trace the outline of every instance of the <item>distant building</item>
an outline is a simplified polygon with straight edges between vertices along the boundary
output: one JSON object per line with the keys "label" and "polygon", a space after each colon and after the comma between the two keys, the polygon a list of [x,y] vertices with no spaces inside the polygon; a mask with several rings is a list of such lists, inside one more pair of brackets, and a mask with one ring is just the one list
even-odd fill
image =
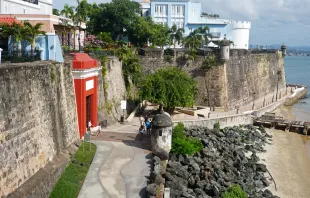
{"label": "distant building", "polygon": [[52,0],[1,0],[0,3],[0,14],[52,14],[53,5],[52,4]]}
{"label": "distant building", "polygon": [[[74,25],[71,19],[66,19],[65,17],[53,15],[53,0],[0,0],[0,17],[12,17],[20,21],[28,21],[33,24],[39,23],[43,23],[42,31],[43,30],[49,35],[57,35],[62,46],[70,46],[71,49],[78,49],[79,43],[78,39],[79,35],[80,35],[81,45],[83,48],[85,36],[84,35],[86,27],[85,23],[82,23],[80,27]],[[82,32],[79,34],[79,30]]]}
{"label": "distant building", "polygon": [[197,28],[202,27],[208,26],[212,35],[213,39],[211,40],[222,40],[225,38],[229,40],[234,41],[230,48],[239,49],[248,49],[249,45],[249,38],[251,26],[251,22],[245,21],[235,21],[216,18],[202,13],[202,7],[201,3],[191,2],[191,0],[144,0],[140,3],[142,12],[141,10],[143,16],[151,16],[154,22],[163,24],[167,24],[171,28],[174,24],[179,28],[184,28],[185,32],[184,36],[188,35]]}

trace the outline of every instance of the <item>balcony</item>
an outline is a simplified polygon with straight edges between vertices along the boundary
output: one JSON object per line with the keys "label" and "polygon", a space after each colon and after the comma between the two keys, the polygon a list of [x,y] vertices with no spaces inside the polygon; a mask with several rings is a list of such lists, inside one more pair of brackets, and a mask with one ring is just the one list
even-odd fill
{"label": "balcony", "polygon": [[21,0],[23,1],[34,4],[38,5],[38,0]]}

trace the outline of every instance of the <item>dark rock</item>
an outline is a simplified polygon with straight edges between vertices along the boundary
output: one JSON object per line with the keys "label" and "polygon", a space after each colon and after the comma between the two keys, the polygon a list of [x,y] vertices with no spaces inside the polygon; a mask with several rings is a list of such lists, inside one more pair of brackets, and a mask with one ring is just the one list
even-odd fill
{"label": "dark rock", "polygon": [[85,165],[86,167],[86,163],[84,162],[83,161],[80,165],[84,167]]}
{"label": "dark rock", "polygon": [[146,191],[151,195],[156,195],[156,194],[158,190],[159,186],[155,184],[150,184],[148,185],[147,186]]}
{"label": "dark rock", "polygon": [[169,158],[169,153],[165,150],[159,147],[157,147],[153,150],[153,154],[157,156],[162,160],[168,160]]}
{"label": "dark rock", "polygon": [[263,172],[267,172],[267,169],[266,165],[262,164],[256,164],[256,171]]}
{"label": "dark rock", "polygon": [[177,158],[176,153],[175,155],[174,153],[170,155],[170,161],[177,161]]}

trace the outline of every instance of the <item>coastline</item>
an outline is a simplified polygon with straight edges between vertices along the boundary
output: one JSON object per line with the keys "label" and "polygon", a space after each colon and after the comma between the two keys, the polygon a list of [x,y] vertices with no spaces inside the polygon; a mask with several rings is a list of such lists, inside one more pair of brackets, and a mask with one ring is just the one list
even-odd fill
{"label": "coastline", "polygon": [[[265,164],[276,182],[277,188],[276,192],[274,183],[270,180],[271,184],[268,188],[273,194],[284,198],[290,198],[294,197],[299,198],[310,198],[310,168],[310,138],[306,136],[290,132],[272,129],[266,129],[268,133],[272,135],[273,137],[271,142],[265,146],[267,153],[260,153],[259,156],[264,164]],[[277,116],[281,116],[285,119],[304,121],[310,121],[310,113],[306,112],[306,111],[295,106],[282,106],[273,111]]]}

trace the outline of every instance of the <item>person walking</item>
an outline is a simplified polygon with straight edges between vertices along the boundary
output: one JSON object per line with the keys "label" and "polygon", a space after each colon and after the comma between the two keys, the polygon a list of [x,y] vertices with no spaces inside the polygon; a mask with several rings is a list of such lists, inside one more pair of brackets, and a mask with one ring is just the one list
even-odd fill
{"label": "person walking", "polygon": [[151,124],[148,119],[147,119],[145,123],[146,129],[146,134],[150,134],[151,126]]}
{"label": "person walking", "polygon": [[92,124],[90,120],[88,122],[88,129],[87,129],[90,133],[90,130],[92,126]]}
{"label": "person walking", "polygon": [[142,115],[141,114],[139,118],[140,124],[140,126],[143,126],[144,124],[144,119]]}

